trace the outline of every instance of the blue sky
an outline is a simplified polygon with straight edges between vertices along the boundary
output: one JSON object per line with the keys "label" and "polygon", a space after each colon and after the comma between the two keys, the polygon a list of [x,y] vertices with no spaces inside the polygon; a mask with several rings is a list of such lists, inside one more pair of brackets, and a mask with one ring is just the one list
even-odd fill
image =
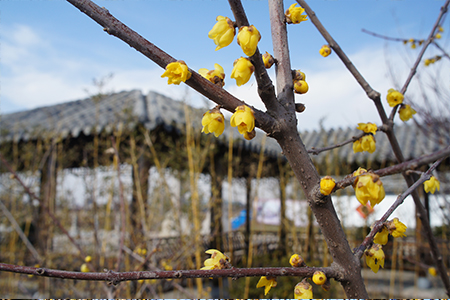
{"label": "blue sky", "polygon": [[[100,79],[112,72],[113,76],[105,87],[105,91],[140,89],[145,93],[152,90],[177,99],[187,98],[189,103],[197,107],[205,105],[213,106],[184,85],[168,87],[166,79],[160,77],[163,70],[120,40],[105,33],[100,26],[67,2],[62,0],[0,0],[0,114],[84,98],[97,91],[92,82],[93,78]],[[361,32],[362,28],[386,35],[404,38],[425,38],[439,13],[444,0],[417,1],[395,0],[364,1],[348,0],[317,0],[308,2],[326,27],[371,85],[384,96],[390,87],[399,88],[405,79],[419,49],[413,50],[399,43],[384,41]],[[256,85],[253,80],[239,88],[230,77],[233,60],[245,55],[235,41],[230,46],[214,52],[215,45],[207,36],[218,15],[233,17],[227,1],[195,0],[187,1],[97,0],[96,3],[107,8],[114,16],[175,58],[184,60],[192,69],[213,68],[214,63],[219,63],[224,67],[226,75],[226,89],[241,99],[259,108],[264,109],[256,93]],[[308,93],[297,97],[297,101],[305,103],[307,110],[299,116],[299,128],[304,129],[317,129],[321,118],[326,128],[354,126],[359,122],[379,122],[379,118],[371,102],[335,55],[324,58],[317,53],[324,41],[310,21],[296,25],[289,25],[288,29],[292,66],[306,73],[310,89]],[[272,52],[271,36],[267,1],[242,1],[250,22],[263,34],[259,47],[261,52]],[[444,24],[445,31],[441,42],[448,50],[448,34],[450,30],[447,20]],[[412,85],[409,93],[413,96],[416,83]],[[448,74],[444,74],[443,82],[449,83]],[[438,53],[431,47],[428,56]],[[285,9],[295,1],[285,1]],[[430,72],[439,66],[431,66],[425,71]],[[444,66],[448,69],[448,62],[442,62]],[[269,72],[274,79],[274,70]]]}

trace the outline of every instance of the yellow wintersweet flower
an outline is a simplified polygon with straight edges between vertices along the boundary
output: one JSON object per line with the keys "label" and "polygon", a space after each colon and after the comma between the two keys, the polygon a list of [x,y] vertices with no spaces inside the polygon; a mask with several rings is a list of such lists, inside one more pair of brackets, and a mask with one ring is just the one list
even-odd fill
{"label": "yellow wintersweet flower", "polygon": [[244,53],[249,57],[253,55],[256,51],[259,40],[260,42],[261,36],[259,32],[254,25],[250,25],[252,26],[243,26],[239,28],[239,31],[237,37],[237,41],[238,45],[240,45]]}
{"label": "yellow wintersweet flower", "polygon": [[436,39],[440,39],[442,37],[440,33],[437,33],[435,36]]}
{"label": "yellow wintersweet flower", "polygon": [[440,25],[438,28],[438,32],[443,32],[444,30]]}
{"label": "yellow wintersweet flower", "polygon": [[233,41],[235,34],[235,30],[233,21],[227,17],[219,16],[216,18],[217,22],[213,27],[212,30],[208,32],[208,37],[214,40],[214,42],[217,46],[216,51],[229,45]]}
{"label": "yellow wintersweet flower", "polygon": [[313,282],[318,285],[322,285],[326,282],[327,278],[324,272],[317,270],[319,271],[315,271],[312,278]]}
{"label": "yellow wintersweet flower", "polygon": [[382,229],[382,230],[376,233],[374,237],[373,242],[377,244],[384,245],[388,242],[388,238],[389,232],[385,225]]}
{"label": "yellow wintersweet flower", "polygon": [[358,123],[358,125],[357,129],[361,130],[366,133],[371,133],[375,135],[377,131],[377,125],[369,122],[370,123]]}
{"label": "yellow wintersweet flower", "polygon": [[239,133],[244,135],[245,138],[245,133],[250,133],[254,130],[255,126],[255,121],[253,111],[251,108],[245,105],[241,105],[236,108],[236,112],[231,116],[230,123],[232,127],[238,127]]}
{"label": "yellow wintersweet flower", "polygon": [[212,133],[217,137],[223,133],[225,125],[224,124],[224,117],[222,113],[220,111],[220,106],[217,106],[212,109],[204,114],[202,120],[202,127],[203,125],[202,132],[203,132],[207,134]]}
{"label": "yellow wintersweet flower", "polygon": [[372,153],[376,150],[376,142],[373,136],[374,135],[369,134],[364,136],[353,143],[353,149],[354,153],[365,151]]}
{"label": "yellow wintersweet flower", "polygon": [[329,195],[332,191],[336,184],[334,179],[330,176],[326,176],[322,178],[320,182],[320,192],[324,195]]}
{"label": "yellow wintersweet flower", "polygon": [[297,299],[313,299],[312,286],[304,279],[295,286],[294,291],[294,298]]}
{"label": "yellow wintersweet flower", "polygon": [[85,257],[85,262],[88,263],[92,261],[92,257],[88,255],[88,256]]}
{"label": "yellow wintersweet flower", "polygon": [[424,188],[426,193],[430,193],[434,194],[437,188],[438,192],[440,189],[440,183],[438,179],[434,176],[431,176],[430,179],[424,182]]}
{"label": "yellow wintersweet flower", "polygon": [[374,273],[378,272],[380,266],[384,268],[384,265],[385,255],[382,249],[382,246],[377,244],[373,244],[371,248],[365,251],[364,253],[366,257],[366,263],[371,269]]}
{"label": "yellow wintersweet flower", "polygon": [[266,69],[270,69],[275,62],[275,61],[271,54],[270,54],[266,51],[262,56],[263,62]]}
{"label": "yellow wintersweet flower", "polygon": [[293,254],[290,258],[290,260],[289,261],[292,267],[301,267],[305,265],[303,258],[298,254]]}
{"label": "yellow wintersweet flower", "polygon": [[204,264],[206,265],[199,270],[206,270],[221,269],[228,268],[229,266],[229,260],[228,256],[225,255],[219,251],[215,249],[209,249],[204,253],[211,254],[211,258],[205,260]]}
{"label": "yellow wintersweet flower", "polygon": [[265,287],[265,291],[264,292],[266,296],[272,287],[276,287],[277,285],[276,278],[274,277],[270,277],[262,276],[258,282],[256,288]]}
{"label": "yellow wintersweet flower", "polygon": [[430,267],[428,268],[428,272],[431,276],[435,277],[437,276],[437,272],[435,268],[434,267]]}
{"label": "yellow wintersweet flower", "polygon": [[352,176],[355,176],[353,177],[361,175],[368,172],[367,171],[367,170],[363,168],[359,167],[355,172],[353,172]]}
{"label": "yellow wintersweet flower", "polygon": [[405,122],[412,118],[413,115],[417,113],[416,112],[410,105],[406,104],[402,104],[399,110],[399,115],[401,120]]}
{"label": "yellow wintersweet flower", "polygon": [[300,71],[301,70],[294,70],[293,73],[293,82],[298,81],[296,80],[301,80],[306,81],[306,77],[305,73]]}
{"label": "yellow wintersweet flower", "polygon": [[400,222],[398,218],[395,218],[391,221],[387,222],[387,227],[390,233],[394,238],[401,237],[406,237],[405,230],[406,232],[407,227],[406,225],[401,222]]}
{"label": "yellow wintersweet flower", "polygon": [[306,93],[309,89],[309,87],[306,81],[302,80],[295,80],[294,83],[294,89],[295,93],[302,94]]}
{"label": "yellow wintersweet flower", "polygon": [[358,200],[362,205],[366,205],[369,200],[372,208],[377,204],[378,204],[384,199],[385,195],[385,191],[382,183],[378,175],[369,172],[362,175],[359,175],[356,180],[354,186],[355,190],[355,194]]}
{"label": "yellow wintersweet flower", "polygon": [[84,272],[88,272],[90,271],[86,263],[83,263],[80,268],[80,271],[86,273]]}
{"label": "yellow wintersweet flower", "polygon": [[387,98],[388,103],[390,107],[393,107],[397,105],[402,103],[404,98],[404,95],[399,92],[398,91],[393,89],[389,89],[388,91]]}
{"label": "yellow wintersweet flower", "polygon": [[221,87],[225,85],[224,81],[225,75],[223,67],[216,63],[214,65],[215,70],[209,70],[205,68],[203,68],[199,69],[199,74],[201,75],[208,80],[217,85]]}
{"label": "yellow wintersweet flower", "polygon": [[330,55],[331,53],[331,48],[327,45],[323,45],[319,51],[320,55],[324,57],[326,57]]}
{"label": "yellow wintersweet flower", "polygon": [[286,10],[285,15],[286,18],[286,22],[290,24],[298,24],[302,22],[303,21],[307,21],[307,15],[302,15],[305,10],[301,7],[296,7],[296,3],[294,3]]}
{"label": "yellow wintersweet flower", "polygon": [[166,70],[161,77],[168,77],[168,84],[174,84],[178,85],[182,82],[184,82],[190,78],[191,74],[185,62],[181,60],[178,61],[170,63],[166,66]]}
{"label": "yellow wintersweet flower", "polygon": [[236,83],[239,87],[240,86],[248,82],[251,76],[254,71],[254,67],[253,65],[248,58],[240,57],[240,58],[234,61],[233,66],[232,72],[230,77],[234,79],[236,79]]}

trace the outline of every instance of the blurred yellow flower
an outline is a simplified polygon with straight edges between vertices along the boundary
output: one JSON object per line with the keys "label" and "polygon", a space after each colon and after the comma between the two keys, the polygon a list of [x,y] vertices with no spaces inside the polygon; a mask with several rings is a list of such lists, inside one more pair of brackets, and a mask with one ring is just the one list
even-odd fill
{"label": "blurred yellow flower", "polygon": [[355,190],[355,194],[358,200],[362,205],[366,205],[369,200],[372,208],[377,204],[378,204],[384,199],[385,195],[385,191],[382,183],[378,175],[368,172],[363,175],[359,175],[356,180],[354,186]]}
{"label": "blurred yellow flower", "polygon": [[246,133],[250,133],[254,130],[255,126],[255,121],[253,111],[251,108],[245,105],[242,105],[237,107],[235,112],[232,116],[230,120],[230,123],[232,127],[238,127],[239,133],[244,135]]}
{"label": "blurred yellow flower", "polygon": [[387,98],[388,103],[390,107],[393,107],[397,105],[402,103],[404,98],[404,95],[399,92],[398,91],[393,89],[389,89],[388,91]]}
{"label": "blurred yellow flower", "polygon": [[88,272],[90,271],[86,263],[83,263],[80,268],[80,271],[83,272]]}
{"label": "blurred yellow flower", "polygon": [[184,82],[190,78],[191,74],[185,62],[180,60],[175,62],[169,63],[166,67],[166,71],[160,76],[163,77],[168,77],[168,84],[173,84],[178,85],[182,82]]}
{"label": "blurred yellow flower", "polygon": [[433,267],[429,267],[428,269],[428,273],[432,276],[434,277],[437,276],[437,272],[435,268]]}
{"label": "blurred yellow flower", "polygon": [[236,83],[239,87],[240,86],[248,82],[249,81],[251,76],[254,71],[254,67],[253,65],[248,58],[240,57],[239,59],[235,60],[230,78],[236,79]]}
{"label": "blurred yellow flower", "polygon": [[203,68],[199,69],[199,74],[211,82],[221,87],[225,85],[224,81],[225,75],[223,67],[216,63],[214,65],[214,70],[209,70],[205,68]]}
{"label": "blurred yellow flower", "polygon": [[431,176],[430,179],[424,182],[424,188],[426,193],[430,193],[434,194],[437,188],[438,192],[440,189],[440,183],[438,179],[434,176]]}
{"label": "blurred yellow flower", "polygon": [[256,51],[259,40],[260,42],[261,36],[259,32],[254,25],[250,25],[252,26],[243,26],[239,28],[239,31],[237,37],[237,41],[238,45],[240,45],[244,53],[248,56],[253,56]]}
{"label": "blurred yellow flower", "polygon": [[274,277],[270,277],[262,276],[258,282],[256,288],[265,287],[265,291],[264,292],[266,296],[272,287],[276,287],[277,285],[276,278]]}
{"label": "blurred yellow flower", "polygon": [[211,255],[211,258],[205,260],[204,265],[206,265],[199,270],[206,270],[221,269],[228,268],[229,262],[229,257],[225,255],[219,251],[215,249],[210,249],[204,252]]}
{"label": "blurred yellow flower", "polygon": [[228,17],[218,16],[216,19],[217,23],[216,23],[208,34],[208,37],[214,40],[214,42],[217,46],[215,50],[218,50],[229,45],[233,40],[235,35],[235,31],[234,24]]}
{"label": "blurred yellow flower", "polygon": [[312,286],[305,279],[295,285],[294,292],[294,298],[297,299],[313,299]]}
{"label": "blurred yellow flower", "polygon": [[323,45],[319,51],[320,55],[324,57],[326,57],[330,55],[331,53],[331,48],[327,45]]}
{"label": "blurred yellow flower", "polygon": [[307,21],[307,15],[302,15],[305,10],[301,7],[296,7],[296,5],[298,4],[294,3],[287,9],[285,13],[286,21],[287,23],[292,24],[298,24],[302,22],[303,21]]}
{"label": "blurred yellow flower", "polygon": [[385,255],[382,249],[382,246],[377,244],[373,244],[371,248],[365,251],[364,253],[366,257],[366,263],[371,269],[374,273],[378,272],[380,266],[384,268]]}
{"label": "blurred yellow flower", "polygon": [[412,118],[413,115],[417,113],[416,112],[410,105],[406,104],[402,104],[399,110],[399,114],[400,118],[403,122],[405,122]]}
{"label": "blurred yellow flower", "polygon": [[330,176],[326,176],[322,178],[320,182],[320,192],[324,195],[329,195],[332,191],[334,188],[336,184],[334,179]]}

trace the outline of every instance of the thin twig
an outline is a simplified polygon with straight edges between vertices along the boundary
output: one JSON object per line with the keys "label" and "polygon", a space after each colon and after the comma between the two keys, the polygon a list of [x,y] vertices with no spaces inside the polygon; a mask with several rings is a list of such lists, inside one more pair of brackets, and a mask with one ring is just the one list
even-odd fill
{"label": "thin twig", "polygon": [[321,148],[316,148],[312,147],[309,151],[308,149],[308,153],[315,155],[317,155],[322,152],[330,150],[341,147],[345,145],[356,141],[363,137],[364,136],[369,134],[367,133],[362,132],[362,133],[347,140],[337,144]]}
{"label": "thin twig", "polygon": [[113,136],[111,136],[111,140],[112,144],[115,154],[117,162],[117,172],[119,187],[120,212],[121,214],[121,230],[120,241],[118,257],[116,267],[117,271],[118,269],[119,271],[121,262],[126,231],[125,212],[125,202],[123,192],[123,185],[120,176],[121,176],[120,171],[120,161],[118,149],[115,140]]}
{"label": "thin twig", "polygon": [[154,279],[168,279],[191,278],[212,278],[229,277],[233,278],[267,276],[279,277],[284,276],[311,277],[315,271],[320,270],[324,272],[328,278],[334,278],[338,279],[338,272],[333,268],[329,267],[325,268],[317,267],[301,267],[297,268],[289,267],[244,268],[219,269],[209,270],[185,270],[163,271],[116,272],[107,270],[105,273],[93,272],[76,272],[60,270],[22,266],[0,263],[0,271],[28,274],[46,277],[51,277],[65,279],[87,280],[98,281],[106,281],[115,285],[123,281]]}

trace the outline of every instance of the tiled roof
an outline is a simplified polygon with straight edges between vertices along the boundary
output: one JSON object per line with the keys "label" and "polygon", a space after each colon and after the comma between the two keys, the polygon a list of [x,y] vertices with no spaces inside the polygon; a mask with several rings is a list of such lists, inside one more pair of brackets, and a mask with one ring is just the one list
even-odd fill
{"label": "tiled roof", "polygon": [[[152,130],[159,126],[164,126],[167,130],[182,129],[185,125],[184,103],[169,98],[154,92],[144,95],[138,90],[134,90],[110,94],[98,102],[90,98],[8,114],[0,115],[0,143],[7,141],[16,141],[34,139],[39,136],[50,136],[55,135],[64,138],[68,136],[77,137],[82,133],[87,136],[93,132],[111,132],[115,127],[124,126],[132,129],[139,123],[144,125],[147,129]],[[411,122],[412,125],[395,126],[395,130],[406,159],[433,152],[450,144],[448,136],[442,138],[438,141],[431,138]],[[316,155],[312,155],[312,159],[317,163],[322,163],[327,159],[336,159],[350,163],[356,163],[360,164],[368,160],[381,162],[395,160],[389,143],[385,134],[379,133],[375,135],[377,150],[371,154],[366,152],[353,154],[352,144]],[[299,132],[307,149],[329,146],[346,140],[361,133],[355,128],[340,128],[328,130]],[[253,140],[247,141],[236,131],[232,133],[237,147],[241,142],[245,149],[256,152],[260,150],[263,133],[259,132]],[[266,138],[266,155],[276,156],[282,151],[274,139]],[[191,121],[194,128],[200,128],[201,124],[192,120],[200,120],[204,111],[191,108]],[[229,131],[225,130],[224,134],[219,137],[219,141],[226,142],[229,136]]]}

